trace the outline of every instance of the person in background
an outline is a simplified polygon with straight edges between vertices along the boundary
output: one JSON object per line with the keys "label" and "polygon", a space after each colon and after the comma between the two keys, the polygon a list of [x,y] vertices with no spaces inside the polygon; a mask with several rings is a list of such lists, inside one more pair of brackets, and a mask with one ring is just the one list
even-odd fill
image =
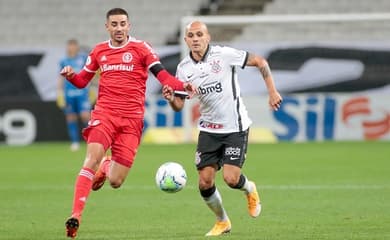
{"label": "person in background", "polygon": [[[63,110],[65,115],[68,133],[71,142],[70,149],[72,151],[77,151],[80,146],[80,131],[79,122],[81,122],[83,126],[81,127],[86,127],[90,117],[91,104],[89,97],[89,88],[79,89],[69,82],[64,80],[64,77],[60,75],[58,79],[57,102],[57,106]],[[66,55],[60,62],[60,69],[61,69],[69,65],[76,71],[80,71],[83,67],[87,58],[86,54],[81,53],[79,44],[76,39],[68,39],[66,46]]]}

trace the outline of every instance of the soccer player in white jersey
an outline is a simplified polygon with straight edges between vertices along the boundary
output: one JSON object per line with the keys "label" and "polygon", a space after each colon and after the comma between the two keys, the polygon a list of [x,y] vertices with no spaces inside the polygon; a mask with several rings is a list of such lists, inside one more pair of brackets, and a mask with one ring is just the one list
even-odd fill
{"label": "soccer player in white jersey", "polygon": [[[186,27],[185,40],[190,50],[189,55],[184,58],[177,67],[177,78],[190,83],[197,87],[200,104],[200,117],[198,125],[200,132],[195,157],[195,161],[199,176],[199,187],[200,193],[208,207],[213,211],[217,219],[216,224],[205,236],[217,236],[231,231],[231,223],[222,203],[221,196],[215,185],[215,178],[217,171],[223,167],[223,178],[227,185],[234,189],[238,189],[244,192],[247,198],[249,215],[253,217],[259,216],[261,209],[260,199],[254,182],[240,172],[245,160],[247,148],[249,127],[251,122],[240,95],[240,89],[237,78],[236,67],[254,66],[258,68],[265,82],[269,95],[269,106],[274,110],[278,110],[282,101],[282,97],[276,89],[267,61],[262,57],[240,50],[228,47],[214,46],[209,45],[210,37],[207,27],[204,23],[195,20]],[[176,94],[170,86],[163,86],[163,97],[168,100],[172,108],[176,111],[180,111],[184,105],[184,98]]]}

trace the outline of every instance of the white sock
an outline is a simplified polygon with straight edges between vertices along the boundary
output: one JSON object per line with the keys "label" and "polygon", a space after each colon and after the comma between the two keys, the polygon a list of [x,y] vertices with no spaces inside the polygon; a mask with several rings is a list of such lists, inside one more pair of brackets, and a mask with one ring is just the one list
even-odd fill
{"label": "white sock", "polygon": [[244,190],[246,194],[251,193],[254,189],[253,190],[253,186],[254,185],[250,184],[250,182],[246,176],[245,178],[245,182],[242,188],[241,189],[243,192]]}
{"label": "white sock", "polygon": [[207,198],[203,198],[205,202],[208,206],[215,214],[219,222],[220,221],[227,221],[228,219],[227,213],[226,212],[222,205],[222,198],[217,188],[214,193],[209,197]]}

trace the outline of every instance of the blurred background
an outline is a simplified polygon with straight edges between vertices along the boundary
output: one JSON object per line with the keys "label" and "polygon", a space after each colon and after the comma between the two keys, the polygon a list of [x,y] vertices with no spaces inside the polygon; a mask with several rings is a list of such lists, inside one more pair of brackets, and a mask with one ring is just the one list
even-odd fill
{"label": "blurred background", "polygon": [[[29,0],[0,0],[0,167],[0,240],[65,239],[64,222],[70,211],[75,178],[86,153],[82,138],[79,148],[72,148],[65,114],[58,101],[60,95],[58,90],[60,63],[67,53],[68,39],[77,39],[84,56],[98,43],[109,39],[104,25],[106,12],[113,7],[123,7],[130,14],[131,36],[149,42],[158,53],[167,69],[174,75],[181,57],[188,52],[182,40],[184,26],[191,20],[199,19],[207,23],[212,37],[212,44],[231,46],[263,56],[268,60],[278,89],[284,98],[281,108],[276,112],[269,110],[267,91],[257,69],[249,67],[238,71],[243,98],[253,123],[250,130],[248,157],[244,167],[244,173],[257,183],[264,209],[261,218],[255,221],[247,216],[245,199],[225,185],[220,174],[216,180],[234,227],[228,239],[343,240],[390,239],[390,180],[389,176],[390,102],[390,0]],[[112,191],[108,185],[91,196],[79,235],[80,239],[200,239],[215,220],[199,198],[197,174],[193,164],[197,133],[198,105],[196,100],[187,101],[185,110],[175,113],[161,96],[161,85],[151,75],[147,83],[147,95],[144,136],[136,160],[124,186],[118,191]],[[168,161],[180,162],[188,172],[187,187],[177,194],[164,194],[155,186],[154,176],[159,166]],[[90,100],[92,104],[96,98],[96,79],[91,86]]]}
{"label": "blurred background", "polygon": [[[269,111],[267,104],[267,94],[264,83],[256,69],[247,68],[239,72],[242,94],[253,122],[251,142],[350,140],[356,141],[373,140],[390,140],[390,1],[384,0],[310,0],[190,0],[147,0],[143,1],[103,0],[0,0],[1,31],[0,44],[0,144],[13,145],[24,145],[44,141],[67,141],[68,137],[63,111],[56,105],[59,62],[65,55],[65,47],[68,39],[77,39],[86,55],[97,43],[109,39],[104,25],[106,11],[114,7],[122,7],[129,12],[131,24],[131,36],[149,42],[159,54],[164,65],[174,75],[180,58],[187,51],[181,40],[183,26],[191,20],[199,18],[208,24],[213,43],[231,46],[264,56],[269,61],[277,87],[285,98],[282,107],[278,112]],[[159,84],[151,75],[148,84],[144,142],[169,143],[192,142],[197,139],[194,130],[197,117],[197,102],[192,100],[183,112],[174,113],[161,97]]]}

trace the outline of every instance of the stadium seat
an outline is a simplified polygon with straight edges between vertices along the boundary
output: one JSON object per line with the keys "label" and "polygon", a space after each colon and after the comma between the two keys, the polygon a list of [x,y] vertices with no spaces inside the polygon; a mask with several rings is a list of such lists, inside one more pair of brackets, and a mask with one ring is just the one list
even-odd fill
{"label": "stadium seat", "polygon": [[[390,38],[390,32],[387,30],[390,26],[390,21],[384,21],[366,22],[308,23],[294,23],[272,24],[249,24],[244,27],[241,35],[235,37],[233,41],[238,42],[257,41],[255,42],[292,41],[345,41],[356,40],[360,41],[385,40]],[[371,13],[390,12],[390,1],[384,0],[372,0],[374,1],[358,0],[353,1],[345,0],[330,0],[326,1],[318,0],[297,0],[293,1],[287,0],[274,0],[266,4],[263,14],[268,15],[277,14],[281,15],[296,14],[320,14],[343,13]]]}
{"label": "stadium seat", "polygon": [[62,47],[68,38],[77,38],[81,40],[83,45],[91,47],[97,43],[109,39],[104,28],[105,18],[105,14],[108,9],[115,7],[124,7],[129,13],[132,24],[131,34],[137,38],[145,40],[156,46],[164,45],[169,36],[175,33],[179,26],[181,17],[187,15],[196,13],[205,0],[194,0],[190,1],[172,0],[162,2],[158,0],[138,1],[131,1],[115,0],[105,1],[85,0],[81,1],[77,0],[58,1],[46,0],[14,0],[10,1],[6,0],[0,0],[0,13],[3,19],[7,19],[7,24],[0,25],[0,31],[7,32],[0,40],[0,45],[5,46],[42,47],[49,46]]}

